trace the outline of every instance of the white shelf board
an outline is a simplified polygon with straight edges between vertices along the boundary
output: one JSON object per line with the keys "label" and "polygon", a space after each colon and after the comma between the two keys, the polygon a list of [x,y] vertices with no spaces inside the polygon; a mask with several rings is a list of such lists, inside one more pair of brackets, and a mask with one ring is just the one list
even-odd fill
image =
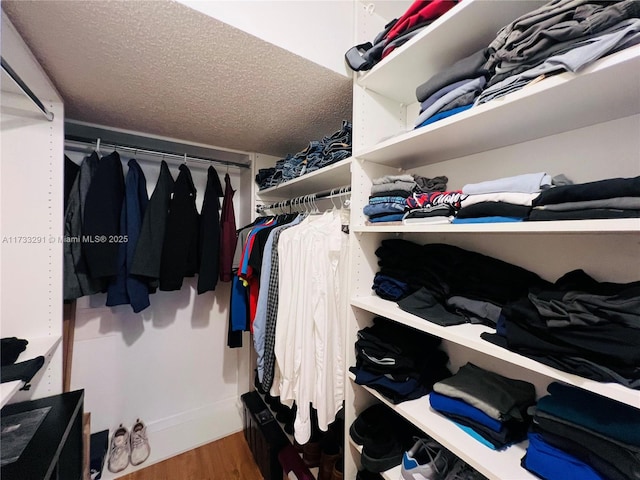
{"label": "white shelf board", "polygon": [[464,224],[420,225],[416,224],[408,225],[390,225],[354,226],[351,231],[364,233],[369,232],[411,233],[415,232],[422,233],[530,233],[553,234],[580,233],[640,233],[640,218],[630,218],[628,219],[607,219],[548,221],[520,222],[474,224]]}
{"label": "white shelf board", "polygon": [[[51,356],[55,348],[61,340],[61,336],[49,336],[47,337],[40,337],[28,339],[28,343],[25,350],[19,356],[16,363],[28,360],[40,356],[45,356],[45,362],[41,369],[46,369]],[[0,384],[0,407],[5,405],[24,385],[24,381],[15,381]]]}
{"label": "white shelf board", "polygon": [[[394,405],[383,396],[374,390],[364,386],[367,391],[415,425],[467,463],[490,479],[501,480],[533,480],[538,478],[521,467],[520,462],[526,451],[527,441],[517,444],[500,451],[494,451],[469,435],[444,416],[430,408],[428,396]],[[350,379],[354,382],[355,376],[349,372]]]}
{"label": "white shelf board", "polygon": [[263,200],[267,200],[288,199],[294,197],[323,191],[345,186],[350,185],[351,164],[352,158],[350,157],[336,163],[283,183],[275,187],[271,187],[257,192],[257,195]]}
{"label": "white shelf board", "polygon": [[520,16],[548,2],[537,0],[519,1],[505,0],[497,1],[475,0],[464,0],[440,17],[414,38],[395,50],[357,80],[358,84],[404,104],[416,103],[416,88],[437,73],[449,67],[458,60],[466,57],[486,46],[495,38],[499,29]]}
{"label": "white shelf board", "polygon": [[523,368],[601,395],[640,409],[640,390],[634,390],[619,384],[598,382],[556,369],[519,354],[503,348],[482,339],[479,335],[484,332],[495,333],[495,330],[487,326],[475,324],[466,324],[443,327],[402,310],[396,303],[384,300],[376,296],[364,296],[351,299],[351,305],[370,312],[390,319],[402,324],[483,353]]}
{"label": "white shelf board", "polygon": [[465,156],[572,130],[640,113],[640,46],[634,46],[601,59],[577,74],[566,72],[545,79],[506,96],[475,107],[427,126],[405,133],[353,154],[357,158],[373,162],[406,169]]}
{"label": "white shelf board", "polygon": [[381,472],[381,476],[386,480],[400,480],[402,479],[401,474],[401,466],[399,465],[387,471],[383,472]]}

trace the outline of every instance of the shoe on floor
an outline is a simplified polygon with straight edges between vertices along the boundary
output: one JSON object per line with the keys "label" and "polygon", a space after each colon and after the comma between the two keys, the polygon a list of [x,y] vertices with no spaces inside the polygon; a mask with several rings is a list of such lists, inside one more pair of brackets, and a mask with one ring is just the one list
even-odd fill
{"label": "shoe on floor", "polygon": [[128,430],[121,425],[114,433],[111,440],[108,462],[108,469],[113,473],[117,473],[125,469],[129,465],[130,445],[130,436]]}
{"label": "shoe on floor", "polygon": [[412,448],[408,451],[404,452],[401,467],[401,480],[437,480],[443,478],[453,464],[455,459],[454,455],[432,439],[428,438],[415,438],[415,442]]}
{"label": "shoe on floor", "polygon": [[146,427],[143,422],[138,419],[137,420],[131,432],[131,444],[130,461],[132,465],[137,466],[144,462],[150,456],[150,447],[146,432]]}

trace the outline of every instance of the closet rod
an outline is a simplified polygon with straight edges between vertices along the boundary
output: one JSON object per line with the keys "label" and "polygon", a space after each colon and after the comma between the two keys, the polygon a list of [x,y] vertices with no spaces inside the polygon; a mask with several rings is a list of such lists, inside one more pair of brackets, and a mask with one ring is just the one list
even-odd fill
{"label": "closet rod", "polygon": [[44,115],[48,121],[53,121],[54,117],[54,113],[48,110],[35,94],[33,92],[20,77],[10,66],[3,57],[0,56],[0,63],[2,68],[20,89],[37,107]]}
{"label": "closet rod", "polygon": [[296,197],[269,205],[259,205],[255,208],[257,213],[262,213],[266,210],[271,210],[271,209],[287,207],[293,205],[295,205],[299,202],[312,201],[322,199],[328,199],[343,196],[351,193],[351,186],[343,186],[324,191],[301,196]]}
{"label": "closet rod", "polygon": [[[198,157],[190,155],[180,155],[173,153],[152,150],[125,145],[116,144],[100,143],[100,146],[111,150],[115,150],[120,152],[125,151],[134,155],[141,154],[159,156],[165,159],[171,159],[183,161],[185,160],[205,165],[218,164],[242,168],[250,168],[250,165],[236,162]],[[69,137],[65,139],[65,149],[83,153],[87,153],[87,148],[95,149],[96,144],[96,140],[80,139],[77,137]]]}

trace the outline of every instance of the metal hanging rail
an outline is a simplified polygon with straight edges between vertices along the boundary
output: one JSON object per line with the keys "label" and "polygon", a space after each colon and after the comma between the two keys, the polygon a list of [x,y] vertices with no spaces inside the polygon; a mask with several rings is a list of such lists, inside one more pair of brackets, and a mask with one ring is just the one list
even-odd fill
{"label": "metal hanging rail", "polygon": [[256,212],[260,214],[264,213],[267,210],[273,210],[285,208],[287,207],[308,205],[316,200],[325,199],[329,199],[339,197],[346,195],[350,195],[351,191],[351,186],[344,186],[325,191],[296,197],[269,205],[258,205],[256,208]]}
{"label": "metal hanging rail", "polygon": [[49,121],[53,121],[54,117],[54,113],[48,110],[35,94],[33,92],[20,77],[10,66],[1,55],[0,57],[1,67],[20,89],[37,107]]}
{"label": "metal hanging rail", "polygon": [[93,141],[85,139],[75,139],[74,137],[65,139],[65,150],[87,153],[87,149],[95,149],[104,148],[110,150],[114,150],[120,153],[125,152],[129,153],[133,156],[140,154],[162,157],[162,159],[173,159],[177,161],[184,162],[197,163],[206,166],[213,164],[218,164],[240,168],[250,168],[250,165],[237,162],[205,158],[185,154],[181,155],[173,153],[152,150],[130,146],[100,142],[100,138]]}

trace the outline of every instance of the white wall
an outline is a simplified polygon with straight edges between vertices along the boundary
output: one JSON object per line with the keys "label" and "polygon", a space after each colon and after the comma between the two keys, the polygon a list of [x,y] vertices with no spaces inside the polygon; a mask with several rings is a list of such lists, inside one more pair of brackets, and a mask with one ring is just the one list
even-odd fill
{"label": "white wall", "polygon": [[183,4],[305,58],[345,76],[351,76],[351,70],[344,64],[344,53],[355,44],[353,38],[354,26],[354,2],[350,0],[298,0],[292,1],[276,0],[246,0],[224,1],[196,0],[178,0]]}
{"label": "white wall", "polygon": [[[242,429],[239,394],[248,391],[250,368],[248,364],[249,338],[245,333],[243,349],[231,349],[226,346],[229,296],[229,283],[219,283],[215,291],[197,295],[197,277],[185,279],[182,290],[173,292],[158,292],[150,296],[151,306],[139,314],[134,314],[129,306],[105,307],[106,294],[99,294],[77,300],[75,339],[71,388],[85,388],[85,411],[91,412],[91,432],[108,429],[112,432],[121,423],[129,429],[138,417],[147,424],[152,451],[150,458],[143,467]],[[249,170],[232,167],[228,170],[235,190],[234,205],[238,227],[246,220],[249,196],[240,186],[241,178],[250,176]],[[138,155],[137,159],[146,177],[149,196],[153,192],[159,171],[159,158]],[[207,166],[190,161],[189,165],[197,191],[196,204],[200,212],[206,184]],[[179,162],[169,162],[169,168],[175,180],[178,174]],[[225,166],[214,165],[224,188]],[[67,151],[68,156],[78,164],[84,155]],[[126,176],[128,155],[121,154]],[[131,466],[124,473],[135,470]]]}
{"label": "white wall", "polygon": [[[62,234],[63,216],[63,105],[59,96],[20,37],[2,13],[2,56],[55,116],[54,121],[49,123],[27,97],[17,91],[8,76],[2,73],[1,116],[0,213],[0,327],[2,337],[15,336],[29,340],[38,337],[60,337],[62,333],[62,245],[57,238]],[[47,396],[62,392],[62,349],[59,343],[46,368],[41,369],[34,379],[31,391],[18,393],[12,400],[16,401]]]}

